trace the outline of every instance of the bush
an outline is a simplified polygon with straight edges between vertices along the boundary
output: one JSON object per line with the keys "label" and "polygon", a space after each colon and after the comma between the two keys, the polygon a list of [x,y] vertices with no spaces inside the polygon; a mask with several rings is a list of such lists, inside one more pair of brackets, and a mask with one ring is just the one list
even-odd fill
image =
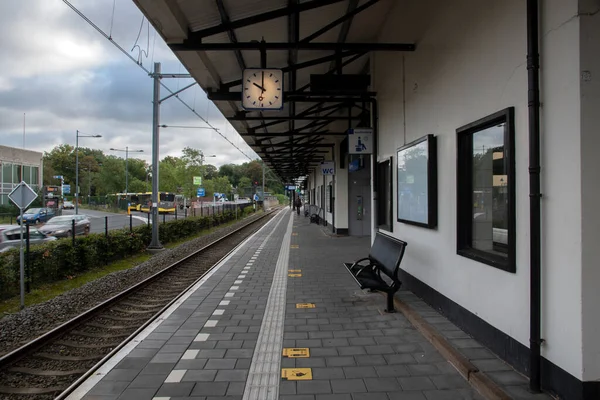
{"label": "bush", "polygon": [[[32,246],[29,253],[31,275],[29,279],[32,290],[45,284],[65,279],[106,265],[114,261],[143,252],[151,240],[151,226],[145,225],[139,227],[135,227],[131,232],[127,229],[110,231],[108,235],[99,234],[77,237],[73,246],[72,239],[63,239]],[[203,230],[235,219],[235,213],[227,212],[212,217],[200,217],[175,220],[159,225],[159,234],[162,244],[178,241],[196,234]],[[18,250],[11,250],[0,254],[0,300],[19,295],[19,275],[20,263]],[[244,215],[254,212],[252,207],[244,208]]]}

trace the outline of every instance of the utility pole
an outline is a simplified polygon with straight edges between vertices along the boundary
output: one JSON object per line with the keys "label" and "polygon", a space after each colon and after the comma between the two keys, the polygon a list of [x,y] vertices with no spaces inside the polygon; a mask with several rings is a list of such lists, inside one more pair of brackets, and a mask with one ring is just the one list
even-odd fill
{"label": "utility pole", "polygon": [[154,72],[152,75],[154,81],[153,100],[153,115],[152,138],[152,205],[151,209],[152,213],[152,237],[151,242],[148,248],[158,250],[163,248],[163,247],[159,240],[158,203],[159,162],[159,117],[160,107],[159,98],[160,94],[161,64],[157,62],[158,63],[154,63]]}

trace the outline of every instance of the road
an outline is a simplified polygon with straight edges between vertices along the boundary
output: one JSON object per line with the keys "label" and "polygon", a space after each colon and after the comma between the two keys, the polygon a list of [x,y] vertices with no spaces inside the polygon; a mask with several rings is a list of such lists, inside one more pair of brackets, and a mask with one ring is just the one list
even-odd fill
{"label": "road", "polygon": [[[118,229],[129,228],[130,220],[130,216],[126,214],[120,214],[82,208],[79,208],[79,214],[83,214],[89,217],[91,224],[91,233],[105,233],[106,217],[108,217],[108,231]],[[131,222],[133,227],[144,225],[148,223],[148,214],[140,212],[132,212],[131,217]],[[192,210],[190,207],[186,213],[182,210],[178,210],[177,217],[173,214],[159,214],[159,222],[174,220],[176,218],[181,219],[187,216],[192,216]],[[211,214],[213,207],[213,203],[203,203],[202,215],[198,207],[195,211],[197,216]],[[213,210],[217,213],[222,211],[223,203],[216,203]],[[241,209],[251,204],[249,202],[241,201],[236,202]],[[63,210],[63,215],[71,215],[75,214],[74,210]],[[234,202],[228,202],[225,204],[234,204]]]}

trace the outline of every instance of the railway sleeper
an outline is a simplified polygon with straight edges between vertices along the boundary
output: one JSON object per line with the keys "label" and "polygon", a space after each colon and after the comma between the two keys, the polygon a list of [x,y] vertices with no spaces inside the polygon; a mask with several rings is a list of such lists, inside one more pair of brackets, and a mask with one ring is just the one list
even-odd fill
{"label": "railway sleeper", "polygon": [[33,388],[28,388],[14,387],[0,386],[0,393],[7,394],[32,395],[38,395],[49,394],[61,392],[65,389],[61,387]]}
{"label": "railway sleeper", "polygon": [[68,371],[50,370],[42,370],[29,368],[19,367],[13,367],[8,369],[9,372],[13,372],[31,375],[40,376],[60,376],[79,375],[84,374],[88,369],[81,369]]}
{"label": "railway sleeper", "polygon": [[35,356],[41,358],[58,361],[91,361],[100,359],[104,356],[101,355],[81,356],[69,356],[59,355],[48,353],[36,353]]}
{"label": "railway sleeper", "polygon": [[130,336],[131,332],[119,334],[113,333],[99,333],[87,332],[78,330],[74,330],[68,334],[81,336],[91,338],[112,338],[125,337]]}
{"label": "railway sleeper", "polygon": [[59,345],[75,348],[96,349],[113,348],[117,347],[121,342],[110,343],[102,344],[104,343],[96,344],[87,344],[71,341],[62,340],[54,342],[54,344]]}

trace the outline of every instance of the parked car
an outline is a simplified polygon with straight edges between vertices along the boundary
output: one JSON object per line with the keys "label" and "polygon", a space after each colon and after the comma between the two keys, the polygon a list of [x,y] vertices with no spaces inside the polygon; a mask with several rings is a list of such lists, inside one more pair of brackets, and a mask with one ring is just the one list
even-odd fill
{"label": "parked car", "polygon": [[[8,251],[10,249],[19,247],[21,238],[21,227],[17,227],[12,225],[0,225],[0,252]],[[56,240],[56,237],[46,235],[34,227],[30,227],[30,232],[29,236],[30,240],[30,244],[38,244],[50,241]]]}
{"label": "parked car", "polygon": [[63,209],[74,209],[75,207],[73,202],[69,201],[64,201],[63,205]]}
{"label": "parked car", "polygon": [[72,235],[72,221],[75,220],[75,235],[87,235],[90,231],[90,221],[86,215],[65,215],[63,216],[56,216],[52,218],[45,224],[39,230],[45,234],[57,237],[57,238],[64,237],[68,237]]}
{"label": "parked car", "polygon": [[[23,218],[26,223],[35,224],[39,224],[47,221],[51,218],[55,216],[55,211],[51,208],[43,207],[45,208],[34,208],[24,211]],[[16,220],[18,225],[21,223],[19,215]]]}

